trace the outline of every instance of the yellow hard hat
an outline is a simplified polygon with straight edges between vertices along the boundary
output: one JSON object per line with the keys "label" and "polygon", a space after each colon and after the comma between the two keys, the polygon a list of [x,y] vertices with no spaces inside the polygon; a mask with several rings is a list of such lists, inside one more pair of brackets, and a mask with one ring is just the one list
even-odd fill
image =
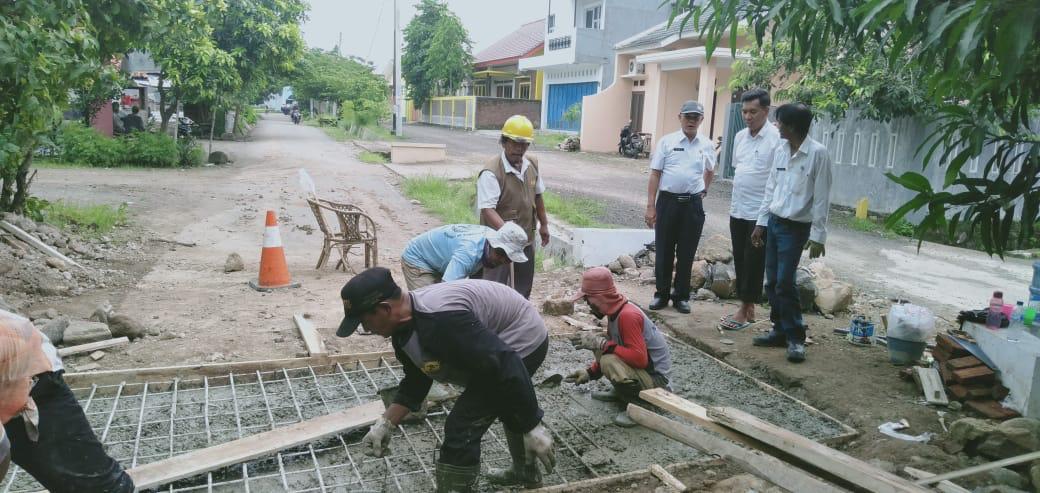
{"label": "yellow hard hat", "polygon": [[531,121],[526,117],[522,115],[514,115],[507,119],[502,128],[501,135],[516,141],[526,143],[532,143],[534,138],[533,125]]}

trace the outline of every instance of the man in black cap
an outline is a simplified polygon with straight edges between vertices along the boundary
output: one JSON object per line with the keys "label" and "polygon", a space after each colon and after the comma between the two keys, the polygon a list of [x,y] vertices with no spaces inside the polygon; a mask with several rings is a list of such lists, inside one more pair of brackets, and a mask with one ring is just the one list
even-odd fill
{"label": "man in black cap", "polygon": [[476,491],[482,437],[496,418],[502,420],[513,465],[510,469],[489,472],[491,482],[539,487],[543,478],[536,462],[541,461],[549,473],[556,466],[552,436],[541,423],[543,413],[538,404],[530,377],[544,360],[548,347],[548,332],[537,310],[517,292],[506,285],[484,280],[463,280],[432,285],[410,292],[402,292],[387,269],[375,266],[353,277],[340,291],[346,315],[337,332],[340,337],[348,337],[362,324],[367,331],[390,339],[397,358],[403,366],[404,376],[393,402],[364,437],[362,444],[367,454],[381,458],[388,448],[391,432],[409,412],[419,410],[434,380],[464,386],[465,390],[457,400],[445,423],[444,438],[436,468],[437,492]]}
{"label": "man in black cap", "polygon": [[[683,103],[678,117],[681,129],[661,137],[651,160],[645,223],[655,231],[656,259],[655,263],[656,291],[648,309],[659,310],[667,306],[670,298],[679,313],[690,313],[690,281],[693,261],[702,231],[705,218],[702,200],[713,179],[716,159],[713,145],[706,136],[697,134],[703,119],[704,108],[700,102],[690,100]],[[675,275],[673,283],[673,260]]]}

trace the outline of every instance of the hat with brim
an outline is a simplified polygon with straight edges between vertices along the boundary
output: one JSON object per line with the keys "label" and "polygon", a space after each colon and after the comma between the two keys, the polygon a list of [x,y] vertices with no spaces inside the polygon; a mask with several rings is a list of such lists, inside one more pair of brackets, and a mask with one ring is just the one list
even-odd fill
{"label": "hat with brim", "polygon": [[373,267],[362,272],[350,279],[341,290],[341,297],[344,307],[345,316],[337,330],[336,335],[340,337],[347,337],[353,334],[361,323],[361,317],[382,302],[400,295],[400,289],[395,283],[389,270],[382,267]]}
{"label": "hat with brim", "polygon": [[511,261],[515,263],[525,263],[529,259],[523,251],[526,246],[527,240],[527,233],[518,225],[514,222],[510,222],[505,223],[499,230],[489,232],[486,236],[488,243],[494,248],[499,248],[503,250]]}
{"label": "hat with brim", "polygon": [[680,114],[697,114],[704,115],[704,107],[699,101],[689,100],[684,102],[680,110]]}
{"label": "hat with brim", "polygon": [[587,297],[587,298],[606,310],[605,314],[614,314],[627,302],[626,298],[617,291],[611,272],[605,267],[593,267],[583,273],[581,287],[570,299],[575,302]]}

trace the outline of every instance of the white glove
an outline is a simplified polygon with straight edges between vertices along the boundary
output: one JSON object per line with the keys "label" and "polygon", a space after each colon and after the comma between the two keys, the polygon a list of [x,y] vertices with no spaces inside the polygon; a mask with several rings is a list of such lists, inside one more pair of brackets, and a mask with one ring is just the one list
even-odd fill
{"label": "white glove", "polygon": [[586,369],[582,369],[571,373],[564,380],[570,383],[581,384],[588,383],[590,380],[590,375]]}
{"label": "white glove", "polygon": [[586,349],[593,351],[602,351],[607,339],[598,332],[585,332],[580,335],[580,340],[577,348]]}
{"label": "white glove", "polygon": [[526,453],[527,462],[531,463],[535,457],[542,463],[545,468],[547,473],[552,473],[556,464],[555,455],[554,442],[548,430],[540,423],[535,428],[523,435],[523,441]]}
{"label": "white glove", "polygon": [[390,441],[392,425],[385,417],[380,417],[370,428],[369,432],[362,438],[362,450],[368,455],[374,457],[383,457],[388,447]]}

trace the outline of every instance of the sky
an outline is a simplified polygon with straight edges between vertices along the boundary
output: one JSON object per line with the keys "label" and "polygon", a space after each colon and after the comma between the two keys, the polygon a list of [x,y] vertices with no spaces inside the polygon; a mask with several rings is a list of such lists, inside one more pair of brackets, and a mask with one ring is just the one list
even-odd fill
{"label": "sky", "polygon": [[[354,55],[371,60],[380,71],[393,59],[393,10],[394,0],[308,0],[310,5],[309,18],[302,26],[303,36],[308,46],[330,50],[336,45],[341,31],[343,39],[343,55]],[[544,18],[548,9],[548,0],[447,0],[448,7],[459,17],[469,33],[472,41],[474,54],[528,22]],[[397,0],[400,11],[400,25],[402,30],[414,16],[416,0]]]}

